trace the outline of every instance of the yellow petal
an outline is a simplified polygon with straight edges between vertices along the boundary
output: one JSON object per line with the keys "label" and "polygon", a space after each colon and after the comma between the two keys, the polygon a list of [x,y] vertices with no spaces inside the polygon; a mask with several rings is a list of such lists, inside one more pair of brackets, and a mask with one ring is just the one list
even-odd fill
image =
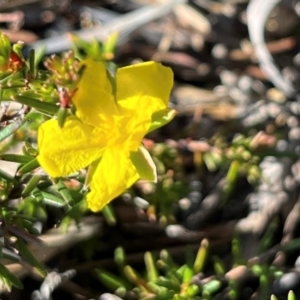
{"label": "yellow petal", "polygon": [[118,196],[125,190],[131,186],[134,182],[138,180],[139,176],[135,168],[130,159],[130,154],[122,148],[122,146],[117,147],[112,147],[106,149],[96,170],[90,185],[91,190],[87,195],[88,208],[95,212],[100,211],[105,205]]}
{"label": "yellow petal", "polygon": [[136,168],[139,175],[141,179],[150,181],[155,182],[157,181],[157,177],[156,166],[151,156],[144,146],[140,146],[138,150],[138,151],[130,153],[130,157],[132,161],[132,162]]}
{"label": "yellow petal", "polygon": [[[117,94],[117,102],[123,107],[129,108],[134,110],[138,108],[130,99],[137,96],[149,96],[154,102],[154,99],[160,99],[158,106],[160,110],[165,109],[167,107],[171,90],[173,85],[173,73],[171,68],[163,66],[162,64],[151,61],[143,63],[137,64],[118,69],[116,74]],[[129,101],[129,103],[124,103]]]}
{"label": "yellow petal", "polygon": [[53,177],[58,177],[68,175],[87,166],[97,159],[103,154],[105,145],[105,138],[98,128],[93,127],[83,123],[75,117],[69,117],[65,123],[63,128],[59,127],[57,120],[52,119],[44,123],[39,127],[38,134],[38,142],[39,154],[37,158],[40,164],[49,175]]}
{"label": "yellow petal", "polygon": [[76,115],[85,123],[96,127],[100,126],[109,131],[113,122],[113,115],[117,114],[117,108],[112,91],[112,87],[109,79],[107,75],[107,71],[103,63],[88,59],[83,62],[84,70],[72,100],[76,108]]}
{"label": "yellow petal", "polygon": [[120,119],[117,124],[121,124],[120,131],[130,142],[129,149],[132,151],[137,151],[142,139],[150,127],[152,115],[156,112],[166,109],[173,82],[173,74],[170,68],[164,67],[160,63],[150,62],[140,64],[118,69],[116,77],[117,91],[116,91],[118,107],[120,112]]}

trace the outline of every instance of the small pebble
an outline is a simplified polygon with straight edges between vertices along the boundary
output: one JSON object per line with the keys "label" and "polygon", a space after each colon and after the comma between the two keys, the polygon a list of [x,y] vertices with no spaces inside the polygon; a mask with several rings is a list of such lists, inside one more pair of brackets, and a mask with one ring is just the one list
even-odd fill
{"label": "small pebble", "polygon": [[276,145],[276,149],[281,152],[287,151],[289,147],[288,142],[285,140],[278,140],[277,144]]}
{"label": "small pebble", "polygon": [[228,93],[231,98],[239,104],[248,104],[249,102],[249,96],[247,94],[236,87],[233,87],[229,89]]}
{"label": "small pebble", "polygon": [[226,70],[224,70],[220,72],[220,78],[223,85],[229,88],[229,87],[233,87],[237,84],[238,76],[234,72]]}
{"label": "small pebble", "polygon": [[228,50],[226,46],[224,44],[218,43],[220,44],[216,44],[213,48],[212,51],[212,55],[217,59],[222,59],[226,58],[228,54]]}
{"label": "small pebble", "polygon": [[297,187],[295,178],[293,176],[289,175],[288,174],[284,180],[284,183],[283,184],[286,191],[290,192],[294,192]]}
{"label": "small pebble", "polygon": [[216,94],[216,96],[221,97],[226,97],[228,94],[228,90],[225,86],[221,85],[216,86],[213,90],[214,94]]}
{"label": "small pebble", "polygon": [[278,104],[271,102],[267,104],[268,115],[271,117],[275,119],[280,114],[282,110],[282,109]]}
{"label": "small pebble", "polygon": [[200,192],[196,191],[191,191],[193,192],[189,193],[189,196],[188,196],[191,201],[193,204],[197,204],[201,201],[202,197],[202,194]]}
{"label": "small pebble", "polygon": [[294,265],[296,269],[297,268],[300,269],[300,256],[298,256],[296,260]]}
{"label": "small pebble", "polygon": [[300,139],[300,128],[298,127],[293,127],[295,128],[291,128],[288,134],[289,141],[294,142],[298,142]]}
{"label": "small pebble", "polygon": [[298,102],[290,102],[290,103],[289,107],[291,112],[296,115],[300,115],[300,103]]}
{"label": "small pebble", "polygon": [[177,238],[186,235],[186,231],[184,227],[180,225],[168,225],[166,228],[166,233],[169,238]]}
{"label": "small pebble", "polygon": [[142,209],[146,210],[149,206],[149,202],[146,200],[140,197],[137,196],[133,198],[133,201],[136,206]]}
{"label": "small pebble", "polygon": [[267,91],[267,97],[271,100],[277,103],[284,103],[286,101],[286,97],[282,92],[275,88],[272,88]]}
{"label": "small pebble", "polygon": [[131,201],[132,199],[132,198],[131,194],[127,193],[123,193],[125,194],[121,194],[123,195],[121,196],[124,201],[127,202]]}
{"label": "small pebble", "polygon": [[189,187],[191,191],[201,191],[203,187],[203,186],[202,182],[197,180],[194,180],[189,183]]}
{"label": "small pebble", "polygon": [[294,6],[295,11],[298,16],[300,16],[300,3],[299,2],[295,4],[297,5]]}
{"label": "small pebble", "polygon": [[300,65],[300,53],[299,53],[295,55],[293,59],[293,63],[297,66],[299,67]]}
{"label": "small pebble", "polygon": [[109,293],[105,293],[103,294],[97,299],[102,300],[122,300],[122,299],[115,295]]}
{"label": "small pebble", "polygon": [[295,290],[299,289],[300,281],[300,274],[295,272],[290,272],[292,273],[288,273],[284,274],[281,278],[275,280],[273,284],[272,291],[275,295],[284,295],[288,293],[291,290],[295,291]]}
{"label": "small pebble", "polygon": [[294,116],[289,116],[287,119],[287,125],[291,128],[298,127],[299,125],[299,123],[298,118],[297,118]]}
{"label": "small pebble", "polygon": [[43,223],[39,221],[38,221],[34,223],[33,227],[36,231],[37,229],[37,232],[41,233],[43,228]]}
{"label": "small pebble", "polygon": [[238,88],[244,92],[248,92],[249,93],[251,91],[253,82],[252,78],[246,75],[241,75],[238,81]]}
{"label": "small pebble", "polygon": [[190,210],[188,209],[190,208],[192,204],[190,199],[188,198],[183,198],[179,200],[178,203],[180,209],[184,211]]}

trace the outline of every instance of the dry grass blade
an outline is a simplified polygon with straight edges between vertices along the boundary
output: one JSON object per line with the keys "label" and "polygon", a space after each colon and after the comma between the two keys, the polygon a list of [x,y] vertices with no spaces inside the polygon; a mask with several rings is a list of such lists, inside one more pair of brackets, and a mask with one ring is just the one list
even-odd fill
{"label": "dry grass blade", "polygon": [[[148,5],[122,16],[116,18],[112,21],[106,24],[101,28],[87,29],[75,32],[73,34],[87,41],[95,39],[103,42],[107,38],[113,33],[118,32],[121,40],[126,36],[135,30],[146,24],[150,22],[166,15],[171,12],[174,7],[179,4],[187,1],[183,0],[177,0],[175,1],[168,1],[160,5]],[[71,49],[72,44],[67,34],[57,37],[50,38],[38,41],[30,45],[30,48],[39,49],[37,48],[44,47],[47,55],[49,53],[54,53]]]}
{"label": "dry grass blade", "polygon": [[251,0],[248,6],[247,11],[247,20],[250,39],[253,45],[255,52],[260,64],[260,66],[263,71],[277,88],[279,88],[282,92],[288,96],[292,96],[295,92],[292,86],[282,75],[278,69],[275,65],[273,60],[267,47],[264,38],[264,30],[266,21],[271,11],[280,1],[278,0],[269,0],[265,1],[257,0]]}
{"label": "dry grass blade", "polygon": [[[35,243],[28,245],[28,248],[35,257],[39,262],[45,262],[47,261],[59,253],[71,247],[75,244],[83,241],[88,240],[93,237],[102,234],[102,219],[95,217],[88,217],[83,219],[78,226],[74,224],[70,226],[67,232],[63,233],[58,228],[48,231],[46,234],[39,236],[39,240],[45,243],[45,245],[38,245]],[[6,264],[6,267],[15,275],[20,278],[31,272],[32,272],[32,267],[24,263],[13,263],[11,264]],[[2,287],[0,290],[0,294],[6,291]]]}

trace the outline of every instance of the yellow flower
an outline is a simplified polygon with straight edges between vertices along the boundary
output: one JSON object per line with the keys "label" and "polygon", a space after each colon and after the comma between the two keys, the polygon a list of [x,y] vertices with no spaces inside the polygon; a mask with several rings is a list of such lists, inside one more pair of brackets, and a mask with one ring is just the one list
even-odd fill
{"label": "yellow flower", "polygon": [[40,126],[38,133],[39,163],[50,176],[55,177],[65,176],[91,165],[92,174],[89,183],[89,191],[86,197],[89,208],[93,211],[99,211],[110,201],[119,195],[140,178],[156,181],[156,173],[155,166],[148,152],[141,146],[141,142],[146,133],[170,121],[175,115],[174,111],[167,108],[169,96],[173,83],[173,75],[171,69],[154,62],[147,62],[118,69],[115,80],[109,76],[103,63],[90,60],[83,61],[85,67],[73,99],[73,103],[76,108],[76,116],[69,116],[61,129],[56,119],[49,120]]}

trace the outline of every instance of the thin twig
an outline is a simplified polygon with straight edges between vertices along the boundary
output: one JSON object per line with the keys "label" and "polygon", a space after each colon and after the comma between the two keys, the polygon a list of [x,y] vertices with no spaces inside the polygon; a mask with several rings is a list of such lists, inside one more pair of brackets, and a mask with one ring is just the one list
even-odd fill
{"label": "thin twig", "polygon": [[[101,28],[87,29],[71,32],[75,35],[87,41],[95,39],[102,42],[113,33],[118,32],[120,40],[142,26],[150,22],[166,15],[178,4],[187,2],[185,0],[178,0],[174,1],[168,1],[160,5],[148,5],[139,9],[116,18],[112,21],[106,24]],[[55,53],[71,49],[72,44],[68,34],[50,38],[38,41],[30,45],[29,48],[44,48],[46,52],[44,54]]]}
{"label": "thin twig", "polygon": [[273,59],[270,54],[267,48],[264,38],[264,30],[266,21],[271,11],[281,0],[267,0],[263,1],[259,0],[251,0],[248,6],[247,11],[247,20],[250,39],[252,43],[261,68],[263,71],[277,88],[281,90],[284,94],[290,97],[294,95],[295,91],[291,84],[284,78],[278,69],[275,65]]}

